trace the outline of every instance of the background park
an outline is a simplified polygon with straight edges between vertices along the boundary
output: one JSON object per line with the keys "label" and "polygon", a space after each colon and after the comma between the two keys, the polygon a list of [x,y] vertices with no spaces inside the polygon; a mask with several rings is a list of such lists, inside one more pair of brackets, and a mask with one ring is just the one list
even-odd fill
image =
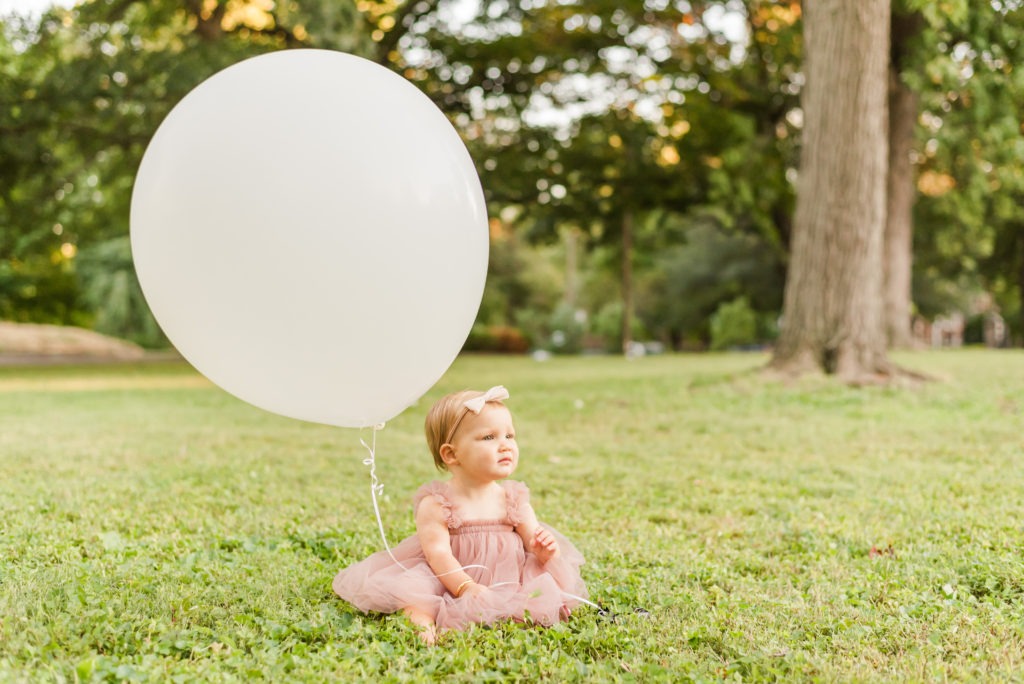
{"label": "background park", "polygon": [[[0,679],[111,681],[329,680],[1010,680],[1024,667],[1021,436],[1024,363],[1024,266],[1021,42],[1024,12],[1017,2],[892,0],[793,2],[470,2],[95,0],[34,15],[4,15],[0,47],[0,316],[7,330],[57,335],[89,329],[151,350],[137,362],[0,366]],[[490,211],[491,254],[484,299],[464,352],[434,389],[380,433],[378,468],[387,486],[381,512],[392,540],[413,532],[409,496],[434,474],[421,437],[422,416],[434,397],[462,387],[510,386],[523,455],[518,477],[530,484],[540,516],[575,540],[588,559],[583,576],[604,613],[588,608],[552,630],[507,625],[448,635],[436,649],[424,648],[401,618],[361,615],[332,596],[329,584],[337,569],[380,548],[357,433],[283,418],[241,403],[173,357],[141,294],[131,261],[127,208],[142,152],[170,108],[209,75],[248,56],[295,47],[329,48],[368,57],[410,79],[449,116],[476,162]],[[40,353],[0,339],[8,359]]]}

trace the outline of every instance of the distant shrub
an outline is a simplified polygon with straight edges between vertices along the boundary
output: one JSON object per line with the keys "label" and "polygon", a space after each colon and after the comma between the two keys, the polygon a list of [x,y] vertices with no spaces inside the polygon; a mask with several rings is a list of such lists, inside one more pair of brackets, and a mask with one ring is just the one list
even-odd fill
{"label": "distant shrub", "polygon": [[718,307],[710,320],[711,342],[711,350],[720,350],[734,347],[754,344],[758,341],[757,336],[758,321],[757,315],[750,306],[746,297],[739,297]]}
{"label": "distant shrub", "polygon": [[84,301],[91,307],[95,315],[93,329],[101,333],[133,341],[145,347],[156,348],[166,347],[168,342],[145,301],[133,264],[130,243],[127,235],[95,244],[79,253],[76,266],[82,289]]}
{"label": "distant shrub", "polygon": [[[714,347],[710,325],[712,316],[724,305],[744,296],[749,308],[760,315],[775,314],[781,309],[784,280],[779,251],[763,238],[730,228],[727,220],[717,216],[695,215],[684,218],[687,226],[680,241],[667,246],[654,256],[652,267],[646,274],[638,274],[636,296],[637,314],[653,337],[664,340],[677,349]],[[726,346],[742,344],[731,340]]]}
{"label": "distant shrub", "polygon": [[528,341],[519,329],[509,326],[474,326],[464,346],[464,351],[472,351],[496,353],[520,354],[528,352],[530,346]]}
{"label": "distant shrub", "polygon": [[[623,349],[623,306],[621,300],[614,300],[601,307],[591,320],[591,332],[601,340],[603,351],[611,353],[621,353]],[[638,317],[633,317],[631,321],[631,335],[634,340],[643,339],[646,334],[643,324]]]}
{"label": "distant shrub", "polygon": [[591,323],[591,329],[602,341],[602,347],[604,351],[616,353],[622,351],[622,321],[623,309],[621,301],[616,300],[606,303],[593,317]]}
{"label": "distant shrub", "polygon": [[513,326],[521,332],[531,348],[542,346],[547,337],[547,322],[550,314],[547,310],[531,307],[524,307],[514,312]]}
{"label": "distant shrub", "polygon": [[985,325],[985,314],[978,314],[967,317],[963,331],[963,344],[983,344],[985,341],[984,331]]}
{"label": "distant shrub", "polygon": [[586,317],[576,308],[564,302],[556,307],[548,321],[548,327],[550,331],[547,348],[554,353],[567,354],[578,354],[582,349],[583,338],[586,331]]}

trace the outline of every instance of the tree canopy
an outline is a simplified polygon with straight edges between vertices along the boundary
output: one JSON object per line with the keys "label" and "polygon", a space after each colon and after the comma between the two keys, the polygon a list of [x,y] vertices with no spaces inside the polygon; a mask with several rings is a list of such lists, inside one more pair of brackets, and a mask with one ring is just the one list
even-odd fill
{"label": "tree canopy", "polygon": [[[31,20],[4,17],[0,41],[0,318],[89,325],[155,345],[161,342],[133,280],[126,238],[132,181],[146,143],[170,108],[205,77],[243,58],[271,50],[318,46],[363,55],[395,70],[427,93],[458,128],[478,165],[498,239],[516,236],[501,259],[536,264],[552,256],[531,245],[561,245],[570,231],[583,250],[575,262],[583,292],[568,303],[596,322],[600,315],[626,317],[627,330],[671,344],[707,346],[742,301],[757,322],[755,341],[772,338],[782,302],[782,283],[789,262],[804,113],[799,102],[805,79],[802,4],[787,0],[637,0],[613,2],[385,0],[296,0],[285,4],[264,0],[93,0]],[[1024,268],[1021,162],[1024,147],[1018,109],[1024,11],[1018,2],[937,3],[905,0],[895,10],[921,19],[898,72],[920,102],[911,157],[914,188],[914,308],[928,317],[956,308],[974,312],[987,295],[1021,339]],[[490,307],[490,317],[512,327],[555,315],[565,282],[492,267],[494,287],[507,288],[514,305]],[[533,325],[540,337],[555,324]]]}

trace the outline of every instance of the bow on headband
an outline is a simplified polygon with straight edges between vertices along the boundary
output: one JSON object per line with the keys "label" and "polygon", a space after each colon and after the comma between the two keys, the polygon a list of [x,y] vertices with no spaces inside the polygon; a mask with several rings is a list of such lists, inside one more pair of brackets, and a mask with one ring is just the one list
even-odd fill
{"label": "bow on headband", "polygon": [[509,393],[504,386],[499,385],[488,389],[485,393],[478,397],[465,401],[464,406],[470,411],[478,415],[488,401],[499,401],[509,398]]}

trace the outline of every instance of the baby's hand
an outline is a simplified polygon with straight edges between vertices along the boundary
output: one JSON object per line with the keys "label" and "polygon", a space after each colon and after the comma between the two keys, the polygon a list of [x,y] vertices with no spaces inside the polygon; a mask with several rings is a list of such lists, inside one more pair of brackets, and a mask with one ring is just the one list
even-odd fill
{"label": "baby's hand", "polygon": [[545,563],[559,555],[560,551],[558,543],[550,531],[544,528],[538,528],[534,536],[533,552],[541,563]]}
{"label": "baby's hand", "polygon": [[467,585],[467,586],[460,595],[460,597],[477,596],[489,591],[489,587],[474,582]]}

